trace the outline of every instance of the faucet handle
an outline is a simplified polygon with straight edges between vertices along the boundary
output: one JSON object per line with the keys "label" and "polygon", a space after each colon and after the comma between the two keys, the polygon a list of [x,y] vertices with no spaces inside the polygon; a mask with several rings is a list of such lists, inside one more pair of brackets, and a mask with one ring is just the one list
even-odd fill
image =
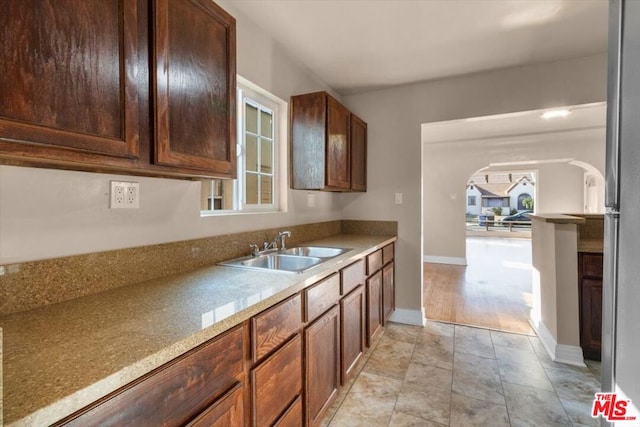
{"label": "faucet handle", "polygon": [[254,244],[250,244],[251,254],[254,257],[258,255],[260,251],[258,245]]}

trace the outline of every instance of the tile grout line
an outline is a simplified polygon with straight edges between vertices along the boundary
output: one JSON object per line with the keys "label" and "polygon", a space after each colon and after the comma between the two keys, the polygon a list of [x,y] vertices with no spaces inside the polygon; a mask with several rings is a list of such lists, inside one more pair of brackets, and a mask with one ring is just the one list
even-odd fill
{"label": "tile grout line", "polygon": [[[495,345],[493,336],[490,332],[490,337],[492,344],[495,356],[496,356],[495,361],[496,359],[496,366],[498,370],[498,377],[500,381],[500,386],[502,390],[502,394],[505,402],[505,409],[507,413],[507,417],[509,425],[513,427],[512,421],[511,420],[511,416],[504,386],[503,376],[500,370],[500,366],[496,351],[495,350]],[[529,340],[527,337],[527,343]]]}

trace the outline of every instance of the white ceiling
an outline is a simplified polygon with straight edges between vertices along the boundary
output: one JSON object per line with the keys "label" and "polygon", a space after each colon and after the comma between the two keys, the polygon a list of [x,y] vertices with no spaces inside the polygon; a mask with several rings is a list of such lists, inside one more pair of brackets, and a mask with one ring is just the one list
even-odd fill
{"label": "white ceiling", "polygon": [[540,116],[543,112],[549,110],[539,110],[457,120],[424,124],[422,128],[422,141],[427,144],[459,142],[473,140],[488,140],[502,138],[512,138],[532,135],[551,134],[592,129],[603,129],[606,124],[606,103],[596,103],[570,107],[571,114],[567,117],[544,120]]}
{"label": "white ceiling", "polygon": [[343,94],[506,67],[591,55],[606,51],[608,0],[221,0],[222,5],[230,4],[264,29],[335,90]]}

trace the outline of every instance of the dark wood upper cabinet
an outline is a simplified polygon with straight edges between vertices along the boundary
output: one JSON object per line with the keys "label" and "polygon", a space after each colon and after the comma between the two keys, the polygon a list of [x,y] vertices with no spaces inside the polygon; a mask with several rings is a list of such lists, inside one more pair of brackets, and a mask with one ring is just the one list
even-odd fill
{"label": "dark wood upper cabinet", "polygon": [[351,191],[366,191],[366,185],[367,169],[366,165],[367,161],[367,124],[362,120],[353,114],[351,114]]}
{"label": "dark wood upper cabinet", "polygon": [[155,161],[159,164],[176,166],[234,178],[236,173],[235,163],[236,119],[235,108],[228,108],[235,105],[236,82],[235,51],[235,19],[209,0],[156,0],[154,4],[155,66],[153,70],[155,86],[155,140],[156,144]]}
{"label": "dark wood upper cabinet", "polygon": [[350,189],[350,173],[351,169],[350,156],[350,114],[349,110],[332,97],[327,95],[327,109],[328,113],[327,130],[326,161],[326,183],[328,187],[339,189]]}
{"label": "dark wood upper cabinet", "polygon": [[204,177],[230,178],[235,176],[236,116],[236,38],[235,19],[210,0],[6,0],[0,15],[0,142],[0,163],[155,176]]}
{"label": "dark wood upper cabinet", "polygon": [[[305,189],[335,191],[366,191],[366,123],[351,114],[347,108],[326,92],[316,92],[292,97],[290,102],[291,150],[290,156],[291,164],[291,186],[295,189]],[[353,149],[353,138],[357,139],[355,153]],[[355,122],[356,129],[351,129]]]}
{"label": "dark wood upper cabinet", "polygon": [[0,153],[9,156],[61,160],[88,153],[133,159],[139,156],[139,107],[137,83],[138,25],[137,1],[57,0],[9,0],[3,2],[0,17],[0,95]]}

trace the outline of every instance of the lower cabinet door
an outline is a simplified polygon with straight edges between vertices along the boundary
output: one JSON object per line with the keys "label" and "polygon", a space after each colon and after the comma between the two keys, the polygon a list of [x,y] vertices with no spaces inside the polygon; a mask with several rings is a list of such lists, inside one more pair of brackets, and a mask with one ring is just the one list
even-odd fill
{"label": "lower cabinet door", "polygon": [[381,330],[382,322],[382,271],[378,271],[367,280],[366,287],[367,315],[367,346],[370,347],[373,340],[377,333]]}
{"label": "lower cabinet door", "polygon": [[341,323],[341,348],[342,352],[341,363],[341,378],[343,385],[354,374],[353,370],[364,351],[365,347],[365,299],[364,286],[360,286],[351,293],[340,301]]}
{"label": "lower cabinet door", "polygon": [[286,412],[280,418],[274,425],[274,427],[299,427],[303,425],[303,409],[302,400],[299,396],[292,404]]}
{"label": "lower cabinet door", "polygon": [[306,426],[318,426],[326,409],[336,397],[340,383],[340,323],[338,306],[336,305],[305,329],[305,388]]}
{"label": "lower cabinet door", "polygon": [[187,427],[219,427],[240,426],[244,425],[243,386],[239,383],[224,396],[217,401],[188,424]]}
{"label": "lower cabinet door", "polygon": [[298,333],[286,344],[263,362],[251,372],[253,403],[253,426],[271,426],[287,409],[291,404],[302,392],[302,345],[300,336]]}
{"label": "lower cabinet door", "polygon": [[383,286],[382,299],[383,323],[386,324],[395,309],[395,294],[394,271],[394,263],[392,262],[383,268],[383,275],[382,282]]}

